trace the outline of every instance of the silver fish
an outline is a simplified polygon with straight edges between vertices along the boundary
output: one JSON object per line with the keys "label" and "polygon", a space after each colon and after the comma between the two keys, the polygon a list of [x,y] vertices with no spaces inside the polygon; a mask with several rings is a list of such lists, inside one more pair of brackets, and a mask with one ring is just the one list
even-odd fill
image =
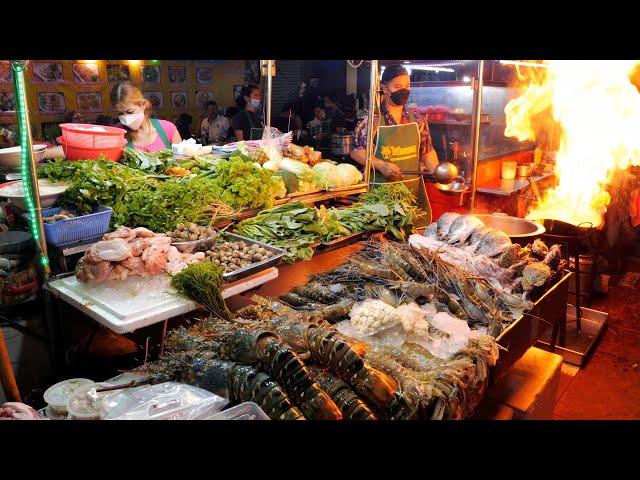
{"label": "silver fish", "polygon": [[449,244],[464,243],[475,230],[484,226],[484,223],[476,217],[472,215],[462,215],[453,222],[449,230],[447,237],[447,241]]}
{"label": "silver fish", "polygon": [[475,253],[491,257],[499,255],[512,245],[512,243],[508,235],[501,231],[497,230],[493,230],[482,239],[476,248]]}
{"label": "silver fish", "polygon": [[436,237],[441,240],[447,235],[452,224],[457,218],[461,216],[460,214],[453,212],[446,212],[438,219],[437,224],[437,233]]}
{"label": "silver fish", "polygon": [[433,222],[424,230],[423,235],[425,237],[436,239],[438,224],[437,222]]}
{"label": "silver fish", "polygon": [[473,231],[468,240],[468,244],[472,247],[476,247],[484,237],[492,231],[492,229],[486,226],[482,226]]}

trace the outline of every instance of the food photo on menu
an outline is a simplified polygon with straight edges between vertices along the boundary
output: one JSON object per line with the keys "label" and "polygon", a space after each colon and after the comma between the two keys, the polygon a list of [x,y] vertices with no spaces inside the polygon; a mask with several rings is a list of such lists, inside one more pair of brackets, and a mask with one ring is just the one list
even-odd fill
{"label": "food photo on menu", "polygon": [[98,64],[92,63],[74,63],[73,66],[74,78],[77,83],[97,83],[99,80],[99,69]]}
{"label": "food photo on menu", "polygon": [[64,81],[63,74],[63,67],[61,63],[37,62],[32,63],[33,74],[35,81],[43,83],[60,83]]}

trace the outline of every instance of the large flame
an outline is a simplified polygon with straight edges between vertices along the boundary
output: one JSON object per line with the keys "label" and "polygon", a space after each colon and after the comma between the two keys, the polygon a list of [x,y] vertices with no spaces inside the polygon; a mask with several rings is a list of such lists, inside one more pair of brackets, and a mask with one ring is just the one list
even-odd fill
{"label": "large flame", "polygon": [[550,111],[561,130],[555,170],[559,182],[556,188],[547,190],[542,199],[526,216],[530,219],[557,219],[576,225],[586,222],[599,226],[611,199],[606,187],[617,169],[624,169],[631,165],[640,165],[640,94],[629,78],[640,62],[636,61],[545,61],[544,74],[533,77],[522,95],[508,103],[505,109],[506,117],[505,135],[515,137],[520,141],[535,140],[539,133],[536,117]]}

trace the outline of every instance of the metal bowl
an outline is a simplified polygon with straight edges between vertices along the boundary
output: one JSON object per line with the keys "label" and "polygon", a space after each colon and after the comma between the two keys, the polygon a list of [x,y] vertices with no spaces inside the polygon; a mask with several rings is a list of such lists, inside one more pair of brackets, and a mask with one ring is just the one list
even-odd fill
{"label": "metal bowl", "polygon": [[474,214],[474,216],[480,219],[487,227],[502,231],[507,234],[514,243],[518,243],[524,245],[531,242],[545,233],[546,229],[543,225],[529,220],[500,213],[492,214]]}
{"label": "metal bowl", "polygon": [[[0,166],[19,168],[21,165],[21,146],[16,146],[7,148],[0,149]],[[36,163],[39,163],[42,159],[46,149],[46,145],[38,144],[33,144],[33,150]]]}
{"label": "metal bowl", "polygon": [[450,184],[445,184],[439,183],[435,185],[440,191],[454,193],[461,193],[470,189],[464,182],[454,182]]}

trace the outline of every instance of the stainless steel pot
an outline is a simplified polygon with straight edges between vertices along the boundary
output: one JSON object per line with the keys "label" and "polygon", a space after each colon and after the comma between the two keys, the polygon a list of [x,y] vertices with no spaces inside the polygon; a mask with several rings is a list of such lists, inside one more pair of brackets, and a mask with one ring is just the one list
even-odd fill
{"label": "stainless steel pot", "polygon": [[542,235],[546,230],[544,226],[538,223],[518,217],[509,216],[501,213],[495,213],[493,214],[473,214],[478,218],[488,227],[502,231],[508,235],[513,242],[524,246]]}
{"label": "stainless steel pot", "polygon": [[351,152],[354,139],[353,138],[353,134],[332,134],[330,137],[331,151],[333,155],[344,156],[348,156]]}

